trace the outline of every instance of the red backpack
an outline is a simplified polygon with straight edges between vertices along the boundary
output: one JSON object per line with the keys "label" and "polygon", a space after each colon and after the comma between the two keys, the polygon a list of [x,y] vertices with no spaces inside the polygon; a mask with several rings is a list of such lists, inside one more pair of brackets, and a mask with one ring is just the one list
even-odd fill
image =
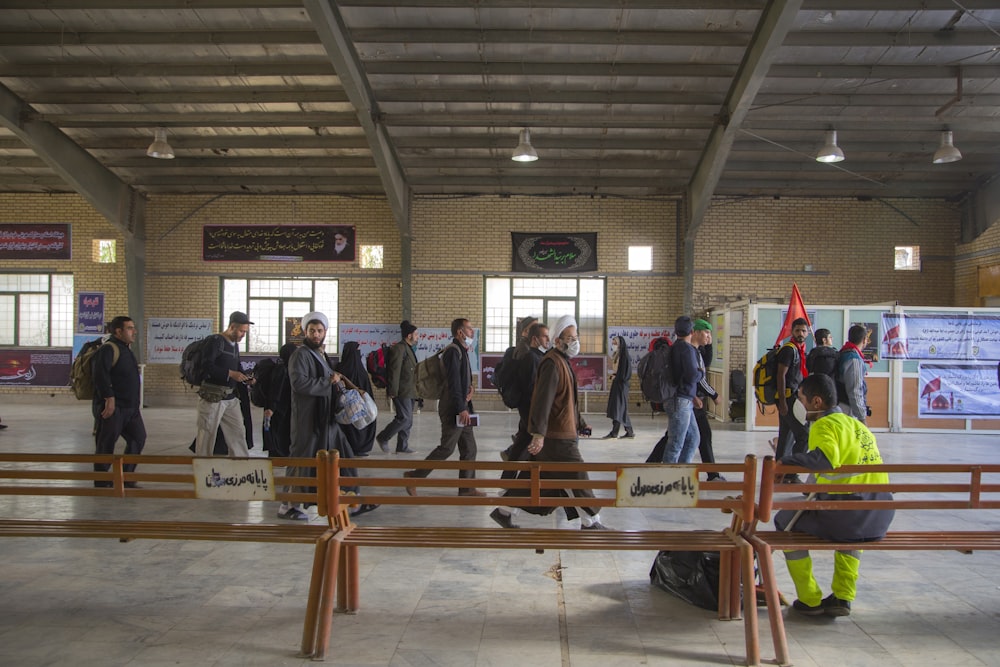
{"label": "red backpack", "polygon": [[366,357],[366,369],[370,376],[373,386],[377,388],[386,388],[388,383],[387,368],[390,346],[383,343],[380,347],[368,353]]}

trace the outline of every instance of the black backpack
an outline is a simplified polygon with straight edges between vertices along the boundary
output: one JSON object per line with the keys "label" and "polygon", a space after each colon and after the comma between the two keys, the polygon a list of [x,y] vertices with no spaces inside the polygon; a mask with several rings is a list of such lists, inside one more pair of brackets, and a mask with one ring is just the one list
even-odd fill
{"label": "black backpack", "polygon": [[517,408],[522,400],[522,389],[517,372],[519,363],[513,358],[516,347],[509,347],[501,360],[494,369],[493,382],[499,392],[504,405],[509,408]]}
{"label": "black backpack", "polygon": [[637,371],[640,381],[640,387],[644,398],[651,403],[663,403],[676,395],[676,386],[671,369],[669,359],[672,347],[666,343],[655,345],[653,349],[641,358],[638,364]]}
{"label": "black backpack", "polygon": [[390,346],[386,344],[382,344],[379,348],[373,350],[366,355],[366,369],[370,377],[373,386],[379,388],[387,388],[388,384],[387,365],[390,352]]}
{"label": "black backpack", "polygon": [[252,404],[258,407],[264,408],[268,407],[270,397],[274,395],[270,388],[274,378],[274,371],[278,364],[275,359],[268,358],[262,360],[255,365],[254,370],[255,383],[250,388],[249,396]]}
{"label": "black backpack", "polygon": [[193,342],[186,346],[182,354],[182,359],[179,367],[181,379],[193,387],[200,386],[204,378],[204,365],[203,361],[205,353],[213,344],[218,344],[219,334],[214,334]]}

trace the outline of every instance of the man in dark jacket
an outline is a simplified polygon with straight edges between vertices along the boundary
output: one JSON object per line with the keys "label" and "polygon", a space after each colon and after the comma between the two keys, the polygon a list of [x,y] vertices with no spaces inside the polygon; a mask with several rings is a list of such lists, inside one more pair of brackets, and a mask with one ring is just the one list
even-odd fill
{"label": "man in dark jacket", "polygon": [[396,435],[396,453],[407,454],[416,453],[408,445],[410,431],[413,423],[413,405],[416,398],[415,373],[417,360],[414,349],[418,338],[417,327],[406,319],[400,324],[401,338],[389,350],[387,373],[387,392],[393,403],[396,417],[375,437],[382,452],[388,453],[390,439]]}
{"label": "man in dark jacket", "polygon": [[[527,447],[531,439],[527,426],[532,391],[534,386],[538,364],[550,345],[548,329],[544,324],[539,324],[535,317],[527,317],[519,323],[517,344],[513,349],[511,360],[515,368],[516,381],[518,385],[519,401],[517,407],[519,418],[517,431],[513,437],[511,446],[501,452],[499,457],[506,461],[528,460]],[[505,471],[500,477],[509,478],[514,476],[513,471]]]}
{"label": "man in dark jacket", "polygon": [[693,410],[703,404],[696,394],[698,382],[705,376],[699,351],[690,343],[693,332],[693,320],[687,316],[680,316],[675,322],[674,332],[677,338],[670,349],[670,372],[673,376],[676,394],[665,402],[665,407],[668,412],[669,426],[663,462],[667,464],[691,462],[700,442],[700,436]]}
{"label": "man in dark jacket", "polygon": [[[137,331],[133,320],[125,315],[113,319],[110,326],[112,335],[96,352],[91,362],[95,392],[94,415],[97,420],[96,454],[113,454],[118,437],[124,437],[126,444],[125,455],[139,455],[142,451],[147,437],[141,413],[140,375],[137,361],[129,346],[135,341]],[[110,487],[114,484],[108,480],[95,480],[95,487]],[[103,472],[109,470],[109,464],[94,464],[94,471]],[[133,472],[136,464],[124,464],[124,472]],[[128,488],[137,488],[136,481],[127,481],[124,485]]]}
{"label": "man in dark jacket", "polygon": [[[438,404],[438,412],[441,424],[441,442],[424,460],[447,460],[458,446],[460,460],[475,460],[477,455],[477,445],[470,415],[474,414],[471,398],[473,392],[471,364],[469,354],[474,344],[474,330],[468,319],[458,318],[452,322],[451,329],[453,340],[441,355],[445,373],[446,389]],[[482,497],[485,493],[473,487],[463,487],[458,490],[458,495]],[[403,472],[404,478],[426,477],[431,473],[430,468]],[[471,470],[459,470],[459,478],[473,480],[476,473]],[[416,487],[405,487],[408,495],[416,495]]]}
{"label": "man in dark jacket", "polygon": [[821,328],[815,331],[814,338],[816,345],[808,354],[806,360],[806,368],[809,375],[816,374],[823,374],[836,379],[836,373],[838,350],[832,345],[832,335],[829,329]]}
{"label": "man in dark jacket", "polygon": [[[569,361],[580,353],[580,346],[575,318],[566,315],[558,319],[553,329],[554,347],[546,353],[539,364],[535,387],[532,395],[528,426],[531,437],[527,452],[540,461],[583,462],[578,443],[580,434],[590,436],[590,428],[580,415],[576,377]],[[591,530],[607,530],[600,520],[599,509],[585,506],[581,518],[581,528]],[[513,520],[515,507],[493,509],[490,517],[504,528],[515,529],[520,527]],[[547,479],[587,479],[586,473],[548,473],[542,476]],[[590,489],[573,489],[571,494],[585,500],[595,497]],[[567,518],[573,520],[578,514],[576,508],[566,507]],[[513,497],[520,494],[509,493],[504,496]],[[563,489],[555,493],[567,493]]]}

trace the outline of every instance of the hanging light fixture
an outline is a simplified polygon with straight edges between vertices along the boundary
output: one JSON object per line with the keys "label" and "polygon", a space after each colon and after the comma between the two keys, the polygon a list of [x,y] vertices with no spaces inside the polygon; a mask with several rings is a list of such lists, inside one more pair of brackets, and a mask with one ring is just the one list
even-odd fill
{"label": "hanging light fixture", "polygon": [[932,160],[933,164],[944,164],[958,161],[962,159],[962,154],[953,144],[953,133],[949,130],[944,130],[941,134],[940,146],[934,154]]}
{"label": "hanging light fixture", "polygon": [[837,134],[836,130],[827,130],[825,143],[815,157],[816,161],[826,163],[833,163],[843,161],[845,157],[844,153],[837,144]]}
{"label": "hanging light fixture", "polygon": [[154,140],[148,148],[146,152],[147,156],[159,159],[173,159],[175,156],[174,151],[167,141],[165,128],[157,128],[155,131]]}
{"label": "hanging light fixture", "polygon": [[512,155],[511,159],[520,162],[530,162],[538,160],[538,156],[530,141],[530,135],[529,130],[525,128],[520,131],[519,142]]}

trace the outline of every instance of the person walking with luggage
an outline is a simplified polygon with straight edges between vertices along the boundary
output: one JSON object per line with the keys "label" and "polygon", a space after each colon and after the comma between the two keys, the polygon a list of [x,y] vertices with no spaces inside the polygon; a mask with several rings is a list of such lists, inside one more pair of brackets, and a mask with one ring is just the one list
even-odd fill
{"label": "person walking with luggage", "polygon": [[[95,437],[96,454],[113,454],[118,437],[123,437],[126,443],[125,454],[138,456],[143,450],[147,435],[141,412],[141,381],[138,364],[130,346],[135,341],[137,330],[133,320],[126,316],[118,316],[111,321],[111,336],[97,351],[91,361],[94,386],[94,414],[98,425]],[[94,487],[113,487],[113,482],[108,480],[95,480]],[[106,473],[110,465],[94,463],[94,471]],[[123,465],[124,472],[135,471],[136,464]],[[125,481],[125,488],[138,488],[136,481]]]}
{"label": "person walking with luggage", "polygon": [[[429,453],[425,460],[444,461],[453,454],[457,445],[460,460],[476,460],[477,446],[473,425],[470,416],[474,411],[471,399],[473,391],[470,353],[474,344],[474,329],[468,319],[458,318],[451,323],[453,339],[441,355],[446,381],[446,388],[438,403],[438,411],[441,427],[440,445]],[[486,493],[470,485],[458,489],[458,496],[484,497]],[[430,468],[404,471],[403,476],[409,478],[427,477],[432,472]],[[459,470],[459,477],[470,482],[475,479],[475,470]],[[405,489],[410,496],[416,495],[416,488],[408,485]]]}

